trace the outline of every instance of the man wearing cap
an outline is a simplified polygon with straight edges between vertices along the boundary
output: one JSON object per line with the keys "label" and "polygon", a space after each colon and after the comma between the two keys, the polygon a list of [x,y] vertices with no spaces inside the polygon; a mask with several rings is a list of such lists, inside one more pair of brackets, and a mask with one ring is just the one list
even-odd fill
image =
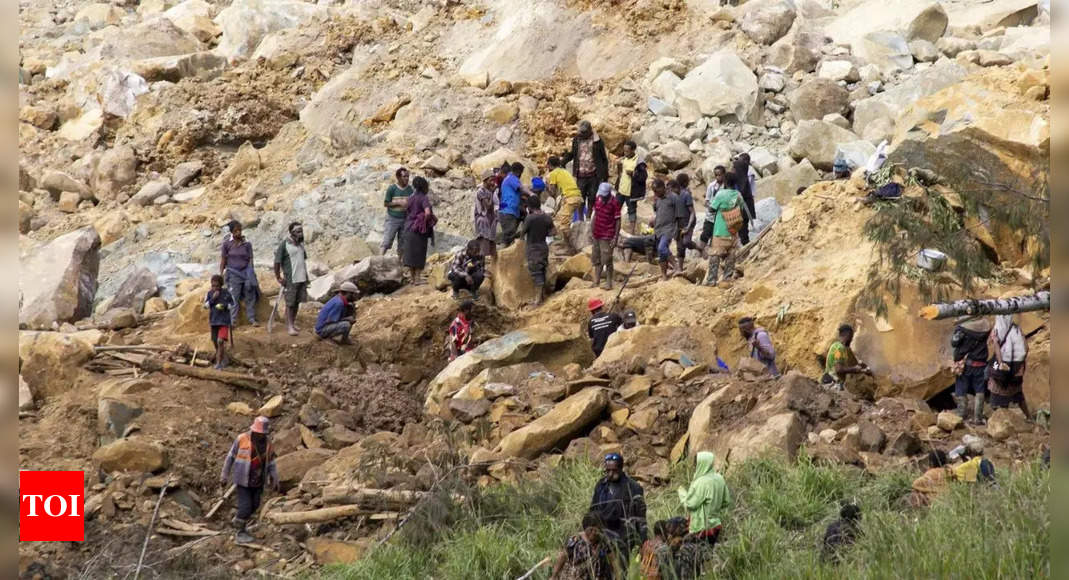
{"label": "man wearing cap", "polygon": [[599,184],[609,180],[609,163],[604,143],[593,129],[591,123],[585,119],[577,123],[577,132],[572,141],[572,147],[561,159],[564,164],[573,163],[573,174],[586,206],[585,214],[589,217],[592,211],[594,199]]}
{"label": "man wearing cap", "polygon": [[255,540],[246,530],[247,521],[259,508],[265,484],[279,491],[279,479],[273,447],[268,437],[270,421],[266,416],[259,416],[254,421],[249,431],[240,434],[235,440],[224,462],[221,478],[224,485],[229,482],[234,485],[237,498],[237,513],[233,521],[236,529],[236,542],[241,543],[248,543]]}
{"label": "man wearing cap", "polygon": [[983,410],[986,392],[988,357],[988,337],[992,325],[983,317],[963,320],[955,327],[951,339],[951,345],[953,349],[953,362],[952,369],[956,377],[953,397],[956,404],[956,413],[965,420],[968,416],[967,397],[970,391],[975,395],[971,420],[972,424],[984,424]]}
{"label": "man wearing cap", "polygon": [[625,331],[629,331],[634,329],[638,327],[637,318],[636,313],[632,310],[626,310],[623,315],[623,320],[622,327],[618,330]]}
{"label": "man wearing cap", "polygon": [[588,308],[591,313],[591,318],[588,324],[588,335],[591,339],[592,349],[596,357],[601,354],[610,335],[616,331],[623,323],[619,314],[603,311],[604,303],[600,298],[591,298],[588,303]]}
{"label": "man wearing cap", "polygon": [[612,289],[614,273],[613,258],[621,227],[621,204],[613,195],[612,187],[608,182],[600,184],[592,218],[592,232],[593,244],[592,248],[593,280],[594,287],[600,286],[603,268],[605,273],[605,282],[604,289]]}
{"label": "man wearing cap", "polygon": [[624,473],[624,458],[618,453],[608,453],[604,459],[604,477],[599,480],[595,487],[589,511],[597,513],[601,518],[610,538],[614,540],[617,546],[617,557],[621,560],[623,570],[627,570],[627,563],[630,558],[631,550],[641,545],[647,538],[646,508],[643,487]]}
{"label": "man wearing cap", "polygon": [[315,327],[316,335],[321,339],[331,339],[338,336],[340,344],[351,344],[349,336],[352,325],[355,320],[355,303],[359,290],[352,282],[347,281],[342,283],[337,294],[328,301],[319,312]]}
{"label": "man wearing cap", "polygon": [[[233,219],[228,225],[230,236],[222,243],[219,273],[223,277],[230,293],[237,305],[244,303],[246,315],[250,325],[257,326],[255,308],[260,292],[254,268],[253,251],[251,242],[244,238],[241,223]],[[236,306],[231,313],[232,317],[231,326],[237,326],[238,310]]]}
{"label": "man wearing cap", "polygon": [[479,300],[479,289],[485,278],[485,257],[480,253],[479,238],[468,242],[465,248],[456,253],[450,265],[447,276],[453,291],[452,296],[455,300],[460,298],[460,290],[468,290],[471,294],[473,300]]}

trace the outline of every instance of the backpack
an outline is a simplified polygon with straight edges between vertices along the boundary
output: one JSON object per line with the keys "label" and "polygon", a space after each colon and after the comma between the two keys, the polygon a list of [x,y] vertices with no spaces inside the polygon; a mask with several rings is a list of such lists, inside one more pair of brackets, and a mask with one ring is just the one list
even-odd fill
{"label": "backpack", "polygon": [[737,235],[742,228],[743,218],[740,203],[732,209],[720,212],[731,235]]}

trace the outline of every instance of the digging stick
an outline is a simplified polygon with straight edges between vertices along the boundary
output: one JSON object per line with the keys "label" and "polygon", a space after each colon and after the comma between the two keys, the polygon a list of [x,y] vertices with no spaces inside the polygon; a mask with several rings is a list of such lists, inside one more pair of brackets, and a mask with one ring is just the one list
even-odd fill
{"label": "digging stick", "polygon": [[547,557],[542,560],[536,564],[530,569],[522,576],[516,580],[527,580],[538,570],[552,561],[551,557]]}
{"label": "digging stick", "polygon": [[637,263],[632,266],[630,271],[626,277],[617,294],[608,312],[614,312],[618,302],[632,275],[637,267]]}
{"label": "digging stick", "polygon": [[231,484],[230,486],[223,495],[208,512],[204,518],[209,521],[216,512],[223,504],[226,500],[228,498],[232,495],[236,488],[235,484]]}
{"label": "digging stick", "polygon": [[276,298],[273,308],[268,321],[267,330],[269,334],[272,332],[273,326],[273,322],[277,314],[284,290],[283,288],[280,288],[278,295]]}
{"label": "digging stick", "polygon": [[152,534],[152,530],[156,520],[162,500],[168,488],[169,482],[165,482],[160,491],[156,504],[146,531],[146,534],[140,554],[138,562],[134,575],[134,580],[138,580],[143,563],[149,540]]}

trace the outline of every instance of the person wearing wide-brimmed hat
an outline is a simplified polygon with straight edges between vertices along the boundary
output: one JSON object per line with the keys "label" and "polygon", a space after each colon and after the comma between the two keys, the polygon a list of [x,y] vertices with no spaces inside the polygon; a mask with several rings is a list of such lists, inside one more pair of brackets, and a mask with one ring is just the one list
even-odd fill
{"label": "person wearing wide-brimmed hat", "polygon": [[224,484],[228,482],[234,485],[237,498],[237,512],[233,521],[236,531],[236,542],[241,543],[249,543],[255,539],[246,530],[247,522],[260,506],[263,490],[266,485],[279,490],[279,479],[273,447],[269,439],[270,419],[264,416],[257,416],[248,431],[242,433],[235,439],[223,465],[221,477]]}

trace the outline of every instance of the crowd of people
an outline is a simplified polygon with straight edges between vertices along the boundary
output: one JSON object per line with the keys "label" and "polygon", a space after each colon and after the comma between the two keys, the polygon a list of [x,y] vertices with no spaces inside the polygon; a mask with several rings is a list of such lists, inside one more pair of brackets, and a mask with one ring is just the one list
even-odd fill
{"label": "crowd of people", "polygon": [[[714,286],[735,276],[734,257],[738,248],[749,243],[749,223],[754,217],[755,173],[745,152],[726,166],[717,166],[703,198],[706,210],[697,242],[693,238],[698,219],[689,174],[651,175],[645,159],[633,141],[625,143],[611,183],[609,153],[590,123],[582,121],[568,151],[546,159],[547,173],[523,183],[524,164],[512,161],[484,172],[473,199],[472,220],[474,235],[448,263],[447,278],[460,307],[447,330],[446,350],[451,361],[476,348],[473,333],[475,303],[489,274],[488,262],[499,259],[498,249],[523,238],[527,265],[539,304],[545,298],[551,242],[556,238],[569,252],[576,252],[571,233],[575,223],[589,221],[593,286],[612,290],[615,276],[614,257],[618,249],[629,262],[634,251],[659,262],[662,278],[681,274],[689,250],[709,259],[705,285]],[[567,540],[554,567],[552,578],[596,579],[623,578],[635,550],[646,578],[697,578],[718,540],[733,498],[710,450],[698,451],[692,484],[678,490],[681,516],[655,522],[649,536],[643,487],[626,474],[623,456],[613,452],[604,457],[604,476],[597,484],[580,532]],[[1011,315],[999,315],[992,326],[978,316],[962,321],[951,336],[955,375],[954,398],[958,415],[982,425],[986,395],[993,409],[1015,404],[1029,417],[1022,387],[1028,351],[1027,338]],[[252,246],[238,222],[229,223],[218,272],[205,299],[217,369],[227,366],[227,353],[242,307],[250,325],[257,326],[255,306],[260,296]],[[394,249],[412,284],[420,285],[436,222],[427,179],[399,167],[384,195],[385,218],[380,253]],[[221,476],[238,490],[237,540],[252,541],[245,525],[258,508],[264,487],[277,485],[278,477],[269,436],[269,418],[260,417],[232,443]],[[302,223],[293,221],[273,254],[273,273],[278,280],[288,334],[298,336],[297,315],[301,303],[307,301],[310,277]],[[974,444],[948,453],[935,449],[929,456],[930,468],[913,483],[914,504],[927,505],[953,481],[994,481],[994,468]],[[844,391],[851,377],[873,374],[852,350],[855,328],[843,323],[822,361],[821,385],[831,390]],[[314,330],[318,338],[349,344],[359,289],[347,280],[318,312]],[[616,312],[599,298],[591,298],[587,328],[594,356],[600,356],[613,333],[631,331],[639,325],[635,311]],[[774,378],[781,376],[773,336],[750,316],[736,321],[749,355]],[[844,505],[823,539],[825,558],[854,540],[861,515],[856,505]],[[651,220],[642,225],[637,215],[647,188],[653,192]],[[729,370],[720,358],[712,372]],[[974,395],[970,417],[967,395]],[[626,209],[627,229],[621,226]]]}

